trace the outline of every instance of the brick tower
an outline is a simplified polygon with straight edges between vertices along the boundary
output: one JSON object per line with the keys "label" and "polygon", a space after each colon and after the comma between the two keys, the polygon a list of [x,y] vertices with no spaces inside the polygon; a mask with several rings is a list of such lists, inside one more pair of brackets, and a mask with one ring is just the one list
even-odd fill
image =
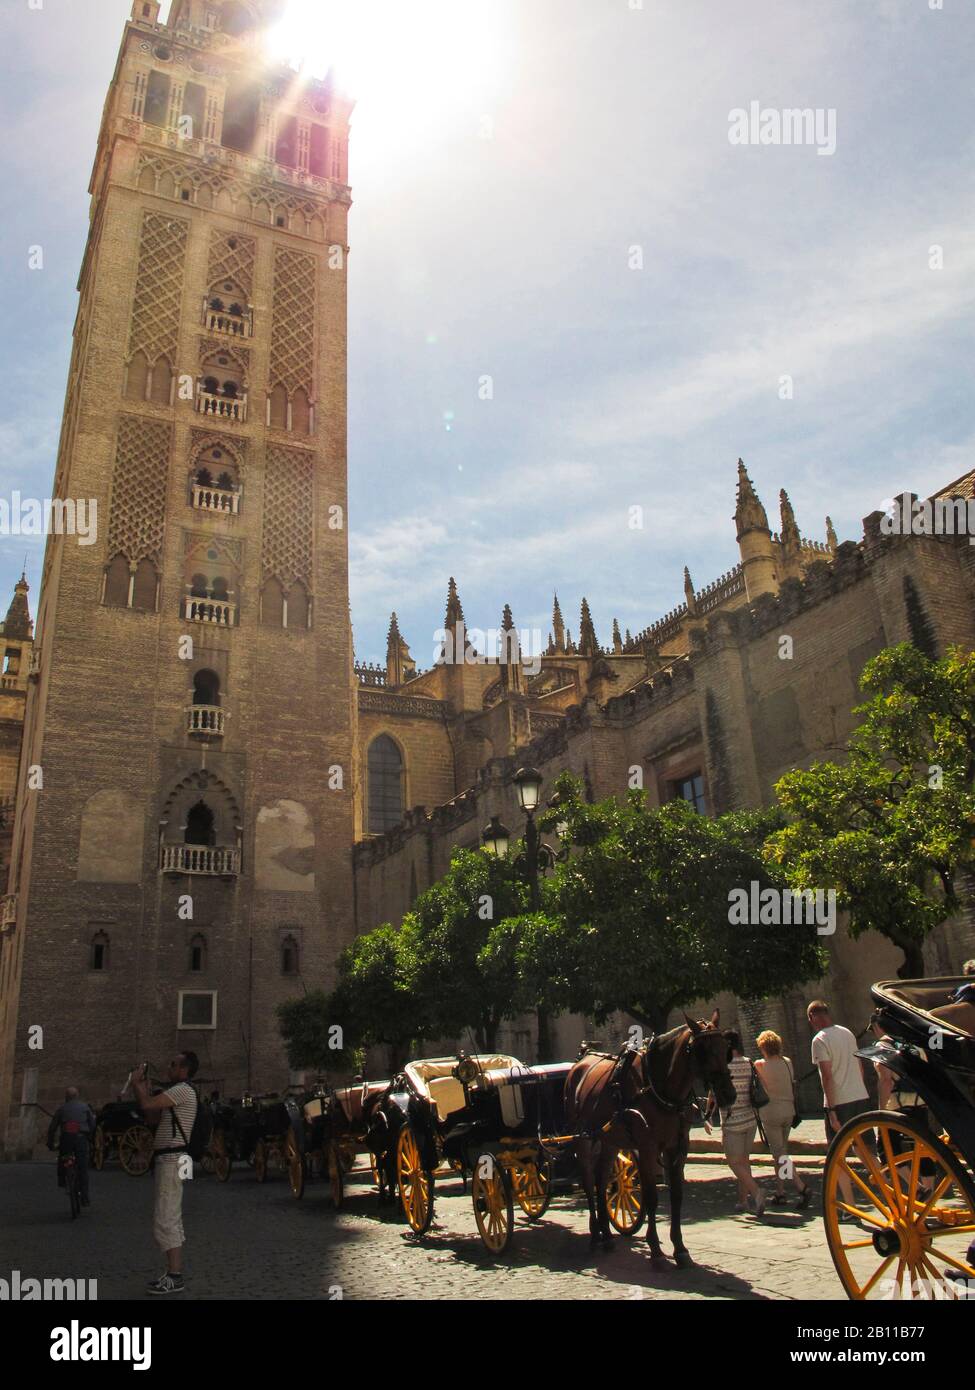
{"label": "brick tower", "polygon": [[225,1092],[282,1086],[288,1077],[274,1014],[278,1002],[329,982],[335,955],[351,936],[352,752],[353,722],[346,527],[346,296],[349,102],[329,80],[313,81],[268,60],[264,37],[283,0],[173,0],[165,25],[154,0],[135,0],[105,104],[91,184],[91,213],[53,496],[97,502],[97,541],[52,535],[45,554],[0,961],[0,1103],[7,1153],[30,1151],[39,1131],[38,1112],[72,1082],[94,1103],[109,1097],[138,1058],[163,1069],[176,1048],[192,1048]]}

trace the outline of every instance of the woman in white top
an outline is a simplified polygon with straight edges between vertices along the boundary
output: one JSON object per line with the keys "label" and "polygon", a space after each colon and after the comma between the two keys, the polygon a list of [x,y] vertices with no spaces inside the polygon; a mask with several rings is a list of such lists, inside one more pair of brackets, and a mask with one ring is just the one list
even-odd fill
{"label": "woman in white top", "polygon": [[782,1038],[772,1030],[765,1030],[756,1039],[762,1058],[755,1063],[755,1069],[770,1099],[761,1112],[761,1123],[773,1161],[776,1192],[769,1200],[774,1204],[782,1204],[787,1200],[786,1177],[792,1182],[798,1194],[797,1209],[806,1209],[811,1199],[811,1188],[803,1182],[789,1153],[789,1136],[795,1114],[794,1075],[791,1060],[782,1055]]}

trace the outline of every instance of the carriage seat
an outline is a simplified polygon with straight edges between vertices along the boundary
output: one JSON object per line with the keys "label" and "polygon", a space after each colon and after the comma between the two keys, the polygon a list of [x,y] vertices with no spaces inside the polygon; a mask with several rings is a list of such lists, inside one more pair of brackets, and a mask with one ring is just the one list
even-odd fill
{"label": "carriage seat", "polygon": [[975,1037],[975,1006],[967,1003],[951,1003],[950,997],[955,986],[935,985],[930,986],[912,985],[908,987],[893,987],[885,991],[890,999],[904,1004],[913,1010],[927,1015],[938,1024],[944,1025],[970,1037]]}
{"label": "carriage seat", "polygon": [[[419,1061],[408,1064],[405,1069],[405,1073],[418,1093],[435,1105],[438,1117],[442,1123],[451,1114],[465,1107],[466,1099],[463,1085],[452,1074],[459,1060],[455,1057]],[[485,1071],[522,1065],[515,1058],[499,1054],[474,1056],[473,1060]]]}

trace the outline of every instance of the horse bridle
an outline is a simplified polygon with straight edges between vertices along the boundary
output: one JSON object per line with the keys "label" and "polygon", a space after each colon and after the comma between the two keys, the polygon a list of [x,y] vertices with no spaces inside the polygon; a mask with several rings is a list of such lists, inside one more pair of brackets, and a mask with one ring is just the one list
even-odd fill
{"label": "horse bridle", "polygon": [[653,1083],[650,1071],[650,1054],[660,1035],[653,1033],[640,1049],[643,1056],[643,1072],[646,1083],[637,1094],[634,1101],[643,1095],[649,1095],[660,1108],[667,1112],[677,1113],[685,1109],[690,1100],[700,1108],[700,1102],[694,1087],[694,1057],[693,1048],[696,1035],[691,1029],[687,1042],[683,1050],[692,1061],[690,1086],[687,1093],[681,1101],[677,1102],[670,1101],[660,1095]]}

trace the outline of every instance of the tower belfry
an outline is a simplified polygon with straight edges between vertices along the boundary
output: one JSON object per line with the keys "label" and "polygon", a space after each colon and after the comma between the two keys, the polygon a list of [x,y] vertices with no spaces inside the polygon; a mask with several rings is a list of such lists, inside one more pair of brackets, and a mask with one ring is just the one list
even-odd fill
{"label": "tower belfry", "polygon": [[[274,1008],[306,987],[328,986],[335,957],[351,937],[352,711],[346,520],[346,304],[349,100],[330,79],[311,80],[269,60],[264,31],[281,15],[282,0],[173,0],[165,25],[156,0],[134,0],[105,105],[90,188],[92,205],[53,497],[97,500],[98,539],[85,547],[69,534],[50,537],[44,562],[0,960],[0,1105],[8,1152],[29,1151],[36,1138],[25,1098],[45,1103],[70,1076],[91,1100],[104,1099],[137,1057],[163,1065],[175,1048],[192,1048],[220,1089],[278,1087],[286,1070]],[[44,1025],[44,1050],[28,1050],[28,1023]]]}

